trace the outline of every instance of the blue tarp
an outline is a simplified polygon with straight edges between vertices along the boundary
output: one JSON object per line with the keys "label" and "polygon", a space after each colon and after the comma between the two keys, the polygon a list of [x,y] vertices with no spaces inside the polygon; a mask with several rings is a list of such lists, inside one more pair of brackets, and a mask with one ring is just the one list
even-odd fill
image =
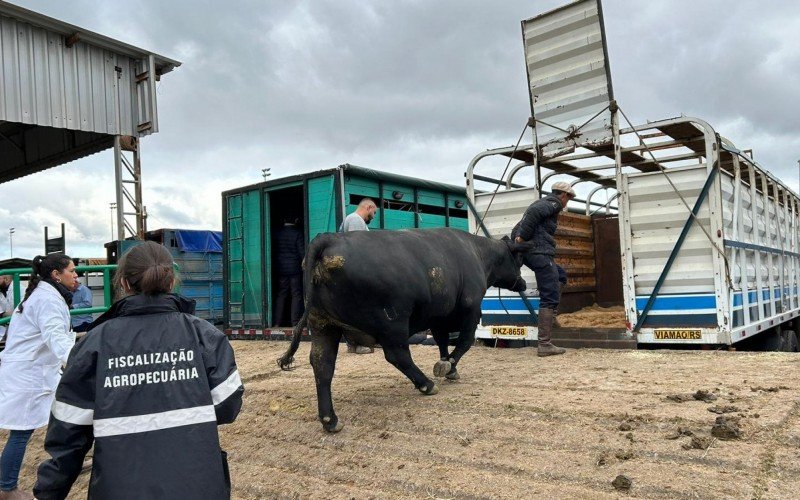
{"label": "blue tarp", "polygon": [[178,247],[180,251],[189,252],[203,252],[222,253],[222,232],[205,230],[175,230]]}

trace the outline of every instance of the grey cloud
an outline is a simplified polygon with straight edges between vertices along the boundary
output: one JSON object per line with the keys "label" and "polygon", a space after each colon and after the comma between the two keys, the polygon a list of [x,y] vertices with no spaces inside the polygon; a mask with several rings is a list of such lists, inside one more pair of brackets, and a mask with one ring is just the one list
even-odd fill
{"label": "grey cloud", "polygon": [[[179,0],[160,2],[151,0],[46,2],[14,0],[22,5],[181,60],[185,63],[159,82],[160,133],[143,141],[145,202],[154,221],[170,226],[221,227],[219,191],[261,180],[258,169],[271,165],[276,176],[318,169],[348,162],[459,184],[468,161],[482,149],[513,144],[529,113],[519,21],[561,4],[567,0],[489,2],[477,0],[411,1],[239,1],[232,3]],[[741,147],[753,147],[759,160],[797,188],[795,160],[800,156],[797,92],[800,82],[800,14],[792,1],[748,2],[668,0],[604,2],[604,9],[616,98],[634,121],[664,118],[684,113],[704,118]],[[92,195],[99,229],[93,231],[88,216],[78,229],[98,245],[106,233],[105,217],[113,189],[105,184]],[[106,155],[81,160],[79,171],[111,176],[111,163]],[[31,191],[18,206],[29,211],[46,200]],[[0,187],[0,193],[24,189],[28,179]],[[66,206],[72,221],[82,217]]]}

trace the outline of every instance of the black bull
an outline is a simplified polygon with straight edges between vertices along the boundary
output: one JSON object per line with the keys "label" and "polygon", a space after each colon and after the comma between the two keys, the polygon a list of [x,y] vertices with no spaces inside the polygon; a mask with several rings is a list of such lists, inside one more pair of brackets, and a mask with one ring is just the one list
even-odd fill
{"label": "black bull", "polygon": [[[336,432],[343,428],[332,407],[331,384],[342,334],[356,344],[371,346],[380,342],[386,359],[410,379],[418,390],[427,395],[437,394],[439,388],[413,362],[407,340],[412,333],[430,329],[439,348],[441,361],[435,364],[434,375],[457,379],[456,365],[472,344],[481,313],[481,303],[488,287],[496,286],[517,291],[524,291],[526,286],[520,275],[521,255],[528,247],[505,240],[494,240],[451,229],[420,230],[360,232],[322,234],[314,239],[307,250],[304,264],[305,314],[294,330],[291,346],[278,362],[282,369],[289,369],[298,346],[303,326],[307,325],[312,336],[310,360],[315,376],[320,421],[327,431]],[[460,333],[454,350],[448,353],[449,331]]]}

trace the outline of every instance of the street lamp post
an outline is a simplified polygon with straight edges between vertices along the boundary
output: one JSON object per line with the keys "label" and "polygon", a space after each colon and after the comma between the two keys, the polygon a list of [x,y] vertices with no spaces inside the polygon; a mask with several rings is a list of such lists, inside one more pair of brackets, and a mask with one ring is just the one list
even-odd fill
{"label": "street lamp post", "polygon": [[11,227],[10,229],[9,227],[9,236],[10,250],[11,258],[13,258],[13,235],[15,231],[15,228]]}
{"label": "street lamp post", "polygon": [[116,204],[116,202],[109,203],[110,208],[111,220],[111,241],[115,240],[114,239],[114,211],[116,208]]}
{"label": "street lamp post", "polygon": [[262,169],[261,169],[264,182],[266,182],[267,177],[271,175],[270,170],[271,172],[271,168],[264,168]]}

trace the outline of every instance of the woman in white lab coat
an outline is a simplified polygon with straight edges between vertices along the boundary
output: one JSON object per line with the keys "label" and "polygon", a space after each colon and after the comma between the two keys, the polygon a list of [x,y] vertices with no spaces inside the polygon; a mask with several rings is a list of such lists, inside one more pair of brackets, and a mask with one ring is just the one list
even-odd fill
{"label": "woman in white lab coat", "polygon": [[51,254],[45,257],[37,256],[32,260],[33,273],[22,302],[13,312],[7,333],[6,348],[0,355],[0,429],[9,429],[10,433],[0,458],[0,500],[30,499],[34,497],[17,489],[17,482],[26,447],[33,430],[46,425],[60,377],[60,368],[66,361],[75,342],[75,335],[70,330],[69,306],[71,302],[71,292],[75,286],[77,277],[72,260],[64,254]]}

